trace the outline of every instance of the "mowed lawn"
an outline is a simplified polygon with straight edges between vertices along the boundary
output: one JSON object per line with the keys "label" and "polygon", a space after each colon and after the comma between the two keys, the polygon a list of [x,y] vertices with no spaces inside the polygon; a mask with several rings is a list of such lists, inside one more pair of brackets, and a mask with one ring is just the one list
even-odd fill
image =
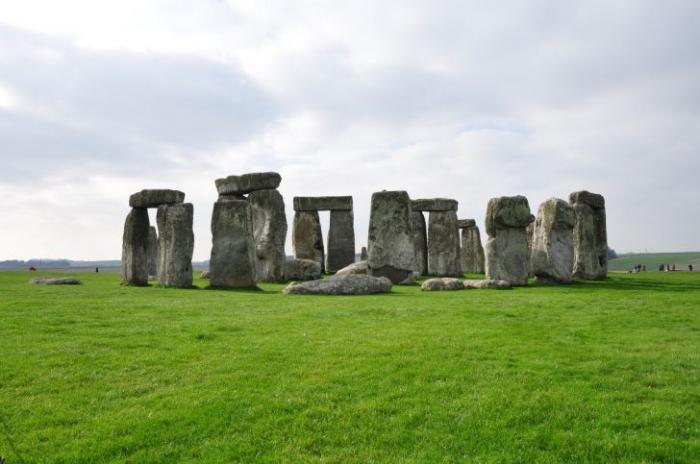
{"label": "mowed lawn", "polygon": [[421,292],[418,286],[396,287],[390,295],[342,297],[286,296],[279,292],[283,285],[262,285],[262,292],[120,287],[118,274],[78,274],[83,286],[30,286],[28,272],[1,272],[0,279],[0,454],[10,463],[290,462],[435,463],[462,462],[576,462],[687,463],[700,461],[700,273],[617,274],[603,282],[498,291]]}

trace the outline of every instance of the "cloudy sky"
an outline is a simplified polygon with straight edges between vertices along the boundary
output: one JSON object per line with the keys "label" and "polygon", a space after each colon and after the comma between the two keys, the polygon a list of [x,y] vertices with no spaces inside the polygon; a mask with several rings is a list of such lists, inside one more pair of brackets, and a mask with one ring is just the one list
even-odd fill
{"label": "cloudy sky", "polygon": [[414,197],[450,197],[459,200],[459,217],[474,217],[482,224],[487,199],[503,195],[526,194],[533,210],[545,199],[585,188],[606,195],[610,245],[619,251],[700,250],[700,1],[540,1],[246,1],[204,0],[36,1],[0,2],[0,259],[57,258],[88,259],[118,258],[129,195],[143,188],[173,188],[185,191],[195,210],[195,260],[208,259],[211,241],[209,222],[216,195],[213,179],[234,173],[279,170],[291,224],[293,195],[354,195],[357,249],[366,243],[370,194],[381,189],[405,189]]}

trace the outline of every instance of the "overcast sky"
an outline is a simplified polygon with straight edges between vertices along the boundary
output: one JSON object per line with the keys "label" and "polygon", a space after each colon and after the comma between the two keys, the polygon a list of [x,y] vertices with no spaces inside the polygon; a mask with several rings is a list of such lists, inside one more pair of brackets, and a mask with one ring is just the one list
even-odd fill
{"label": "overcast sky", "polygon": [[534,213],[543,200],[583,189],[604,194],[607,204],[609,244],[619,251],[700,251],[700,3],[696,1],[406,1],[142,1],[21,1],[0,4],[0,259],[58,258],[101,259],[120,258],[122,231],[130,194],[143,188],[183,189],[195,212],[195,260],[209,259],[211,240],[209,225],[215,194],[214,179],[228,175],[271,170],[280,172],[290,225],[292,196],[353,195],[358,248],[366,243],[370,193],[384,189],[405,189],[414,197],[449,197],[459,200],[459,217],[483,220],[487,199],[496,196],[526,194]]}

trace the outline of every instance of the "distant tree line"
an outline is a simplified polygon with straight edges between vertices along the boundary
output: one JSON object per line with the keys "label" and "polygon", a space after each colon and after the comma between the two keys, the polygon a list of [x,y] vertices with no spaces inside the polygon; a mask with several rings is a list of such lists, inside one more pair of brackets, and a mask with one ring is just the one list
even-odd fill
{"label": "distant tree line", "polygon": [[614,249],[613,249],[608,246],[607,251],[607,256],[609,260],[614,259],[618,257],[617,254]]}
{"label": "distant tree line", "polygon": [[62,259],[54,260],[50,260],[32,259],[27,261],[21,260],[10,260],[0,261],[0,267],[7,268],[17,268],[28,267],[32,266],[37,267],[41,266],[44,267],[69,267],[70,265],[69,260]]}

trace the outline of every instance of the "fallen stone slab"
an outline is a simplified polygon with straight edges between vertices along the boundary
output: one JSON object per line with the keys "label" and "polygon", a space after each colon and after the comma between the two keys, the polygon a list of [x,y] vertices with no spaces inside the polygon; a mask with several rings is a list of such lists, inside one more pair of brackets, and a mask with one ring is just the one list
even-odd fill
{"label": "fallen stone slab", "polygon": [[458,203],[455,199],[437,198],[431,199],[416,199],[411,201],[411,207],[413,211],[443,212],[446,211],[457,211],[458,207]]}
{"label": "fallen stone slab", "polygon": [[178,204],[183,202],[185,197],[184,192],[167,189],[145,189],[131,195],[129,201],[129,205],[133,208],[154,208],[164,204]]}
{"label": "fallen stone slab", "polygon": [[311,280],[320,279],[322,274],[321,265],[318,261],[307,259],[295,258],[285,262],[285,280],[300,280],[304,281]]}
{"label": "fallen stone slab", "polygon": [[392,285],[391,281],[385,277],[375,277],[367,275],[349,274],[350,275],[333,276],[328,278],[300,283],[292,283],[281,291],[286,294],[312,294],[335,295],[363,295],[390,292]]}
{"label": "fallen stone slab", "polygon": [[81,284],[81,280],[74,278],[32,278],[30,283],[35,284],[58,285],[77,285]]}
{"label": "fallen stone slab", "polygon": [[420,286],[423,291],[431,291],[454,290],[460,290],[465,289],[462,279],[452,278],[432,278],[427,280]]}
{"label": "fallen stone slab", "polygon": [[322,196],[318,197],[294,197],[293,201],[294,211],[323,211],[327,210],[334,211],[351,211],[353,208],[353,200],[352,196]]}
{"label": "fallen stone slab", "polygon": [[366,260],[362,260],[364,261],[359,261],[351,264],[339,270],[335,273],[336,277],[338,275],[363,274],[366,275],[368,272],[368,265]]}
{"label": "fallen stone slab", "polygon": [[511,289],[512,287],[507,281],[503,280],[493,280],[489,279],[481,280],[472,280],[468,279],[463,281],[464,288],[471,289]]}
{"label": "fallen stone slab", "polygon": [[251,173],[240,175],[233,175],[215,180],[217,191],[220,195],[244,195],[257,190],[277,189],[281,182],[281,174],[274,172],[260,172],[258,173]]}

